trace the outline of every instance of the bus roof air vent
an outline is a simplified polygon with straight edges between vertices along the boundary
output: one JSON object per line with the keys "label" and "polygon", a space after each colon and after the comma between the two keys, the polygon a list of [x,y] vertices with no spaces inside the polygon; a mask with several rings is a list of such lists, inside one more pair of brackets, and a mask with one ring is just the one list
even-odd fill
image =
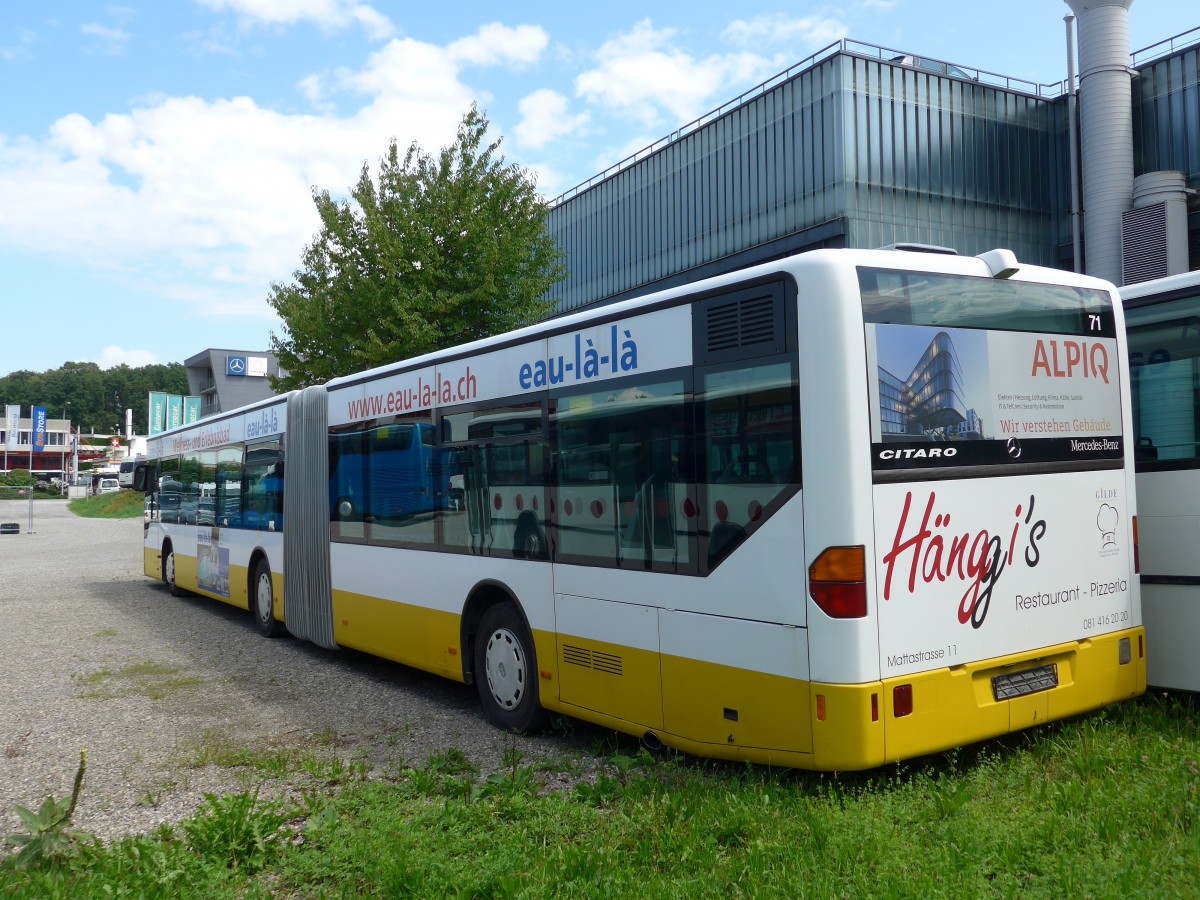
{"label": "bus roof air vent", "polygon": [[891,250],[949,255],[958,255],[956,250],[952,248],[943,246],[918,243],[893,243],[877,249],[886,250]]}

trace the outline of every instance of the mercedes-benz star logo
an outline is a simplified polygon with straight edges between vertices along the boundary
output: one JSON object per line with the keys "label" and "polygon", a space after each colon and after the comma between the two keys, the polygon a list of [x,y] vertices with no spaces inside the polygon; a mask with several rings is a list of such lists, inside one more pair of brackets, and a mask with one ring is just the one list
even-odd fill
{"label": "mercedes-benz star logo", "polygon": [[1019,441],[1014,436],[1007,439],[1007,452],[1010,457],[1017,460],[1021,455],[1022,450]]}
{"label": "mercedes-benz star logo", "polygon": [[230,358],[228,365],[229,371],[233,373],[241,373],[245,367],[245,362],[240,358]]}

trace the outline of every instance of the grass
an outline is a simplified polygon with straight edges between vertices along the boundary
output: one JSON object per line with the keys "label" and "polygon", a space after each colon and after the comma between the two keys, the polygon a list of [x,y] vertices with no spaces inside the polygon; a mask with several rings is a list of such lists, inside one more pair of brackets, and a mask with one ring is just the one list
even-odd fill
{"label": "grass", "polygon": [[126,692],[133,692],[152,699],[164,699],[178,691],[201,686],[205,682],[202,678],[178,674],[180,669],[149,661],[128,665],[116,671],[105,669],[76,675],[73,679],[81,688],[80,699],[112,699]]}
{"label": "grass", "polygon": [[545,791],[542,768],[526,762],[514,740],[504,770],[485,776],[457,749],[392,772],[389,778],[333,780],[291,802],[267,803],[254,791],[207,800],[194,819],[156,833],[83,848],[71,861],[18,870],[10,861],[0,865],[0,895],[15,897],[493,896],[806,897],[955,897],[1194,896],[1200,883],[1200,704],[1196,697],[1158,694],[1096,714],[912,763],[849,776],[775,770],[673,757],[652,758],[621,739],[609,747],[605,765],[569,790]]}
{"label": "grass", "polygon": [[144,511],[144,494],[129,489],[116,492],[72,500],[68,504],[68,509],[80,517],[118,519],[142,517]]}

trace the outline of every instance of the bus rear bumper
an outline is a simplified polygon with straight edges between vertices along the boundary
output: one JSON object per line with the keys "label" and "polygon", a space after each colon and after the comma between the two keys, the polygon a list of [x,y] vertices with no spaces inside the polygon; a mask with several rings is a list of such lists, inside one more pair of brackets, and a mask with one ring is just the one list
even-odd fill
{"label": "bus rear bumper", "polygon": [[861,685],[813,685],[814,749],[817,769],[859,769],[936,752],[992,738],[1087,711],[1143,694],[1146,688],[1145,631],[1140,627],[1028,652]]}

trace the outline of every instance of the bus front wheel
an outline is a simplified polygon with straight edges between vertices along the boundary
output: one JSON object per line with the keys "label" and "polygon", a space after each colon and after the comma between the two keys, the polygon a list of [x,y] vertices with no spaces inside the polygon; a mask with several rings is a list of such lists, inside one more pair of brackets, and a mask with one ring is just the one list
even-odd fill
{"label": "bus front wheel", "polygon": [[252,598],[251,608],[259,631],[267,638],[275,638],[283,635],[284,627],[273,615],[273,584],[269,565],[265,559],[260,559],[255,569],[252,584]]}
{"label": "bus front wheel", "polygon": [[176,579],[176,572],[175,555],[172,546],[168,545],[164,551],[163,560],[163,581],[167,586],[171,595],[177,597],[182,596],[184,592],[177,584]]}
{"label": "bus front wheel", "polygon": [[475,645],[475,681],[486,716],[495,725],[507,731],[522,733],[542,730],[549,722],[548,712],[540,706],[537,681],[538,673],[532,637],[522,618],[512,603],[504,602],[491,607],[483,614]]}

